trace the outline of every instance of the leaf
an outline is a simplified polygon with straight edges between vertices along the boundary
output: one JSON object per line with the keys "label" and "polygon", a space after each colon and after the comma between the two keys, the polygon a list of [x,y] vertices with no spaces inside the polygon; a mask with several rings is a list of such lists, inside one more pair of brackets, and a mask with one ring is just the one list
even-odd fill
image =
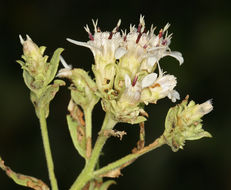
{"label": "leaf", "polygon": [[24,81],[27,86],[31,91],[36,92],[36,89],[33,85],[34,79],[29,73],[27,70],[23,69],[23,75]]}
{"label": "leaf", "polygon": [[45,84],[49,84],[54,78],[57,72],[60,59],[60,55],[64,49],[62,48],[58,48],[54,53],[49,63],[47,63],[48,65],[47,78],[45,82]]}
{"label": "leaf", "polygon": [[74,85],[74,88],[70,88],[71,90],[71,96],[75,103],[79,105],[84,109],[91,107],[92,109],[99,100],[99,98],[95,93],[97,90],[97,86],[96,84],[91,78],[86,71],[85,71],[81,69],[73,69],[72,72],[71,79]]}
{"label": "leaf", "polygon": [[107,190],[108,189],[110,185],[115,184],[117,183],[113,180],[109,180],[105,182],[101,185],[101,186],[99,190]]}
{"label": "leaf", "polygon": [[42,181],[36,178],[29,176],[18,173],[16,173],[9,168],[9,167],[5,165],[3,160],[2,160],[0,156],[0,168],[5,171],[8,176],[17,184],[22,186],[29,187],[36,190],[49,190],[50,188]]}
{"label": "leaf", "polygon": [[81,156],[85,158],[86,152],[86,147],[85,128],[85,123],[83,119],[83,114],[79,107],[71,100],[69,104],[68,109],[70,111],[70,115],[67,115],[67,121],[69,130],[72,140],[73,143],[76,149],[79,153]]}
{"label": "leaf", "polygon": [[51,101],[55,96],[58,91],[60,86],[64,86],[65,84],[65,82],[61,80],[55,80],[54,83],[46,87],[45,88],[41,93],[42,94],[36,94],[32,92],[31,93],[31,100],[35,107],[37,116],[39,117],[39,109],[43,109],[45,112],[45,117],[47,118],[49,114],[49,105]]}

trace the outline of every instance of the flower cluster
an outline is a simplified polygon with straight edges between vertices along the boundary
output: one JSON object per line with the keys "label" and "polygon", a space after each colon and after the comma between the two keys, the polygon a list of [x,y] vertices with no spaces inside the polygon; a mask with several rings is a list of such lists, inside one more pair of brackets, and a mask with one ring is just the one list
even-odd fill
{"label": "flower cluster", "polygon": [[[177,83],[175,76],[167,74],[160,69],[159,60],[167,55],[176,58],[181,65],[183,62],[183,58],[180,52],[171,51],[169,47],[172,35],[168,35],[168,29],[170,25],[168,24],[156,34],[154,33],[155,29],[152,25],[150,30],[146,30],[144,17],[140,15],[140,21],[137,28],[131,25],[129,32],[125,31],[118,31],[122,20],[119,20],[116,27],[110,32],[102,32],[98,26],[98,21],[93,21],[94,29],[94,33],[91,32],[88,26],[85,27],[90,39],[88,42],[80,42],[68,38],[67,40],[72,43],[89,48],[94,55],[95,63],[92,68],[95,75],[95,79],[98,90],[98,94],[102,99],[102,105],[104,110],[112,113],[117,121],[132,123],[138,123],[146,119],[141,115],[146,115],[142,108],[144,104],[155,103],[160,99],[167,97],[171,99],[174,102],[180,98],[179,93],[174,89]],[[62,69],[58,75],[64,77],[70,74],[70,69],[68,66],[66,69]],[[158,74],[154,72],[158,66],[159,70]]]}

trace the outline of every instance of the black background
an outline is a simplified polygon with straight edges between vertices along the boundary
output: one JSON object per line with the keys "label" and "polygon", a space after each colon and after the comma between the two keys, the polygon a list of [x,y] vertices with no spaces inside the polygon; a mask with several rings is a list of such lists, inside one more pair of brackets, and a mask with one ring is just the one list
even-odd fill
{"label": "black background", "polygon": [[[204,128],[212,134],[213,138],[187,142],[184,150],[174,153],[166,145],[142,157],[130,166],[122,170],[123,176],[117,179],[117,185],[113,185],[110,189],[158,190],[177,189],[197,190],[202,189],[231,189],[231,167],[230,136],[231,132],[230,119],[230,50],[231,18],[230,3],[221,0],[187,1],[158,1],[144,0],[124,1],[120,0],[114,1],[92,1],[88,0],[80,1],[71,0],[63,1],[59,0],[39,1],[32,0],[22,1],[0,1],[0,31],[1,35],[0,46],[0,90],[0,155],[13,170],[25,174],[39,178],[49,184],[45,160],[40,133],[39,124],[29,99],[29,92],[23,82],[20,66],[14,61],[21,58],[22,50],[18,37],[19,34],[29,34],[36,44],[47,46],[46,54],[51,56],[54,50],[59,47],[65,48],[63,55],[68,63],[74,66],[90,70],[94,58],[88,49],[71,45],[64,39],[67,37],[82,41],[87,41],[88,37],[82,26],[89,24],[93,30],[91,19],[99,18],[99,25],[102,30],[112,30],[120,17],[122,21],[121,29],[128,28],[130,23],[138,24],[140,14],[145,15],[146,24],[148,28],[152,23],[160,29],[168,22],[172,24],[169,30],[173,37],[170,49],[182,52],[185,60],[184,64],[179,67],[177,61],[172,58],[164,58],[161,62],[162,68],[177,77],[178,81],[177,89],[180,93],[182,98],[188,95],[199,104],[213,97],[214,111],[204,118]],[[59,182],[60,190],[68,189],[84,165],[83,159],[76,152],[72,144],[65,121],[66,109],[69,99],[69,92],[66,88],[62,88],[51,105],[51,111],[48,121],[49,132],[54,160],[56,176]],[[128,154],[135,145],[138,138],[139,127],[123,124],[119,124],[116,128],[120,130],[126,130],[128,134],[122,141],[114,138],[110,138],[104,149],[104,154],[101,158],[102,165]],[[168,100],[164,99],[146,109],[149,113],[150,117],[146,125],[147,144],[151,142],[162,133],[164,125],[164,119],[169,107],[175,105]],[[28,189],[18,186],[0,170],[0,190]],[[99,130],[104,114],[99,104],[94,111],[94,135]]]}

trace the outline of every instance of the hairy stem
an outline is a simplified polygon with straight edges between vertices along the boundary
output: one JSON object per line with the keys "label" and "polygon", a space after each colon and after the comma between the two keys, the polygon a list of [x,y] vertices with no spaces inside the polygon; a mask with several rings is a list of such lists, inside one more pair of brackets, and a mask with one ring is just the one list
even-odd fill
{"label": "hairy stem", "polygon": [[104,167],[94,172],[94,176],[97,177],[102,176],[107,173],[114,170],[119,169],[119,170],[125,167],[135,160],[136,159],[144,154],[157,148],[165,144],[165,142],[162,136],[161,137],[157,139],[152,143],[142,149],[137,151],[137,152],[130,154],[112,163],[111,163]]}
{"label": "hairy stem", "polygon": [[111,113],[106,113],[104,121],[100,132],[92,152],[91,156],[89,160],[86,164],[80,175],[78,177],[74,183],[71,187],[70,190],[80,190],[85,186],[87,182],[94,178],[93,172],[98,161],[100,154],[105,143],[108,138],[108,136],[105,136],[103,132],[104,132],[105,129],[113,129],[117,122],[114,120],[112,118],[110,114]]}
{"label": "hairy stem", "polygon": [[53,190],[58,190],[57,180],[56,179],[54,172],[54,166],[51,151],[49,141],[47,126],[44,110],[40,110],[39,118],[41,130],[42,137],[44,148],[46,160],[48,169],[49,177],[52,189]]}

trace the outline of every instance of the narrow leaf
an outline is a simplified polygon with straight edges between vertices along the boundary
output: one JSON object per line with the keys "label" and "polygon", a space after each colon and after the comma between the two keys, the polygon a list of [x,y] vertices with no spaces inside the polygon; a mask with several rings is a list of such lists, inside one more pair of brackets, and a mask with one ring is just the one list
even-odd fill
{"label": "narrow leaf", "polygon": [[60,55],[64,49],[62,48],[58,48],[54,53],[49,63],[47,63],[48,65],[47,77],[48,77],[46,80],[46,84],[49,84],[54,78],[57,72],[60,59]]}
{"label": "narrow leaf", "polygon": [[50,188],[42,181],[36,178],[29,176],[18,173],[16,173],[9,168],[9,167],[5,165],[3,160],[2,160],[0,156],[0,168],[5,171],[8,176],[17,184],[22,186],[29,187],[35,190],[49,190]]}
{"label": "narrow leaf", "polygon": [[101,186],[99,190],[107,190],[108,189],[110,185],[115,184],[117,183],[113,180],[109,180],[105,182],[101,185]]}

